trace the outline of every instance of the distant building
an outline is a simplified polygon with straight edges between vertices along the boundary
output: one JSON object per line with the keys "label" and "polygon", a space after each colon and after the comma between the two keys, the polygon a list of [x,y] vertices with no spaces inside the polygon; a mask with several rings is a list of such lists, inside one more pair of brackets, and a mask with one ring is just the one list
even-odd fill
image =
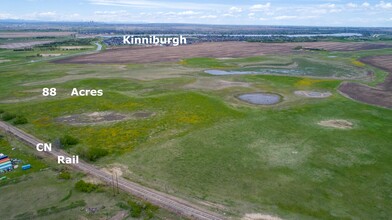
{"label": "distant building", "polygon": [[12,163],[10,159],[7,155],[1,155],[0,158],[0,173],[7,172],[5,171],[10,171],[14,168],[13,167]]}

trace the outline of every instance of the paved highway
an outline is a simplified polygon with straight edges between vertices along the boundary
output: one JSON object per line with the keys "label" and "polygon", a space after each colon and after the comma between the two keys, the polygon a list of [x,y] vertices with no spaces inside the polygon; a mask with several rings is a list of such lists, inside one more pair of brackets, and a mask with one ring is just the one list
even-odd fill
{"label": "paved highway", "polygon": [[[143,199],[151,203],[180,215],[193,219],[208,220],[223,220],[225,218],[217,214],[201,208],[187,201],[175,197],[146,187],[120,177],[118,179],[118,184],[119,188],[135,196]],[[38,143],[44,143],[44,142],[25,132],[9,124],[0,121],[0,128],[6,131],[27,144],[35,148]],[[90,164],[80,161],[79,164],[73,164],[74,167],[84,172],[100,179],[108,184],[112,184],[112,176],[100,170],[96,167]],[[60,150],[52,149],[52,152],[45,152],[56,158],[59,156],[63,156],[70,157],[70,155],[65,152]]]}

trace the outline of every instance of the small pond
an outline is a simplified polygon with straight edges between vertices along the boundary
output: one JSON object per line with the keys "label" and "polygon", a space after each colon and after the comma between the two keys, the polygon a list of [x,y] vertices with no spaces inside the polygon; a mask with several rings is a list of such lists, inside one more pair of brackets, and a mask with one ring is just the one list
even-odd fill
{"label": "small pond", "polygon": [[300,70],[294,69],[260,69],[256,71],[237,71],[213,70],[205,70],[204,72],[209,74],[212,75],[220,76],[225,75],[237,75],[252,74],[269,75],[273,74],[282,75],[294,75],[298,76],[307,75],[309,74],[305,72]]}
{"label": "small pond", "polygon": [[278,104],[276,103],[280,102],[281,98],[280,96],[276,94],[266,93],[247,93],[249,94],[244,94],[237,96],[237,98],[243,101],[247,102],[251,104],[260,105],[269,105]]}

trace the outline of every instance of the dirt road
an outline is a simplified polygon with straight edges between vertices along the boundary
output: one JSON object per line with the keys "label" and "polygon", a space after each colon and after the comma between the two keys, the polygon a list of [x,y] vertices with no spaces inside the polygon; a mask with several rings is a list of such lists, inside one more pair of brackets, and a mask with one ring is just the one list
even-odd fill
{"label": "dirt road", "polygon": [[[119,176],[118,181],[119,188],[126,192],[150,202],[153,204],[166,209],[180,215],[191,219],[210,220],[220,220],[225,218],[219,215],[203,209],[189,202],[164,193],[153,190],[130,181],[120,177]],[[35,148],[38,143],[44,143],[44,142],[9,124],[0,121],[0,128],[11,134],[20,140]],[[80,161],[79,164],[71,165],[74,167],[90,175],[97,177],[108,184],[112,184],[112,176],[100,170],[96,167],[90,164]],[[56,158],[59,156],[64,156],[69,157],[70,155],[60,150],[52,149],[52,151],[46,153]]]}

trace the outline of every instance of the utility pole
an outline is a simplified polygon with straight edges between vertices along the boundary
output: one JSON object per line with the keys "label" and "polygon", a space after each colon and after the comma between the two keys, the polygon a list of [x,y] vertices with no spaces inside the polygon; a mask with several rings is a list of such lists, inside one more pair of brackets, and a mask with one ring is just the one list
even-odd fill
{"label": "utility pole", "polygon": [[114,176],[112,172],[112,184],[113,194],[115,197],[115,189]]}
{"label": "utility pole", "polygon": [[119,194],[119,189],[118,178],[117,173],[116,171],[116,176],[117,190],[117,194]]}

